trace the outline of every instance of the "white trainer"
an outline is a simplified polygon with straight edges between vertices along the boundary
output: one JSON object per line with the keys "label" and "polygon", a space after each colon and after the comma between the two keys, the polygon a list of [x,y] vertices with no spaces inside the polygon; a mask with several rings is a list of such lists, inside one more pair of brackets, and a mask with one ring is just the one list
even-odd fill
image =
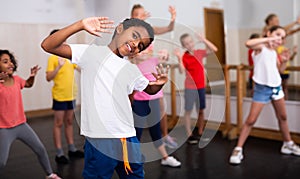
{"label": "white trainer", "polygon": [[57,175],[58,174],[53,173],[52,174],[46,177],[46,179],[63,179]]}
{"label": "white trainer", "polygon": [[300,156],[300,147],[294,143],[292,145],[284,144],[282,145],[281,149],[281,153],[286,154],[293,154],[299,156]]}
{"label": "white trainer", "polygon": [[242,148],[240,147],[235,147],[233,151],[231,157],[230,155],[230,160],[228,161],[232,164],[240,164],[243,159]]}
{"label": "white trainer", "polygon": [[178,167],[182,166],[181,165],[181,162],[180,162],[177,160],[172,156],[168,156],[166,159],[162,159],[161,161],[161,165],[166,166],[175,167],[173,168]]}

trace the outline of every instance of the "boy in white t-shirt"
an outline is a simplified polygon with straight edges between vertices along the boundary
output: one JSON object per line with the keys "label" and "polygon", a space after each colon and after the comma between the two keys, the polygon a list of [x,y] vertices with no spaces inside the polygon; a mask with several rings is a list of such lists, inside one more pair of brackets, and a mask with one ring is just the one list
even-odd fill
{"label": "boy in white t-shirt", "polygon": [[134,126],[132,111],[128,95],[132,94],[134,90],[147,92],[149,94],[156,94],[168,80],[167,76],[168,70],[160,66],[157,71],[156,80],[149,82],[141,73],[136,65],[130,63],[125,57],[132,57],[147,48],[154,39],[154,35],[152,27],[147,23],[138,19],[127,19],[117,26],[112,39],[108,46],[84,45],[77,44],[71,45],[63,43],[72,35],[82,30],[86,31],[93,35],[100,36],[99,32],[110,32],[112,22],[105,17],[93,17],[84,19],[64,28],[45,39],[42,43],[42,48],[48,52],[65,58],[72,59],[72,62],[78,64],[81,69],[81,89],[82,93],[81,122],[81,134],[86,137],[85,150],[85,164],[83,174],[84,178],[111,178],[115,169],[120,178],[144,178],[143,170],[142,157]]}

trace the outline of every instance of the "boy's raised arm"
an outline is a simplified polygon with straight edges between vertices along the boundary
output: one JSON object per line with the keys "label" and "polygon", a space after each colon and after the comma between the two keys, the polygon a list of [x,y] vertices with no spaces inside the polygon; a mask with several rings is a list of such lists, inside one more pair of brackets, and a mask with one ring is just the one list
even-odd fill
{"label": "boy's raised arm", "polygon": [[70,59],[72,58],[72,54],[71,49],[68,44],[64,43],[70,36],[82,30],[84,30],[93,35],[97,36],[101,36],[100,32],[101,33],[110,33],[110,31],[114,27],[112,26],[113,22],[108,19],[108,17],[91,17],[76,22],[58,31],[44,39],[41,45],[41,46],[45,51],[56,55],[65,58]]}

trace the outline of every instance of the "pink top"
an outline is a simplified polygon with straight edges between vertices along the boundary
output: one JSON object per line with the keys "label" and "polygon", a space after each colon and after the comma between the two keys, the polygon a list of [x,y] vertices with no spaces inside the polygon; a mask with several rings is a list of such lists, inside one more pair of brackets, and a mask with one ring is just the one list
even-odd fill
{"label": "pink top", "polygon": [[21,90],[25,85],[25,80],[23,79],[18,76],[13,76],[14,80],[14,84],[11,86],[4,86],[4,85],[0,83],[0,128],[11,128],[19,125],[26,122],[26,118],[24,112],[24,110],[22,100]]}
{"label": "pink top", "polygon": [[[154,76],[152,74],[153,72],[156,73],[156,67],[159,63],[158,58],[153,58],[155,57],[151,58],[150,58],[138,64],[137,65],[140,70],[145,77],[150,81],[152,81],[156,80]],[[134,99],[137,100],[145,101],[146,100],[152,100],[160,98],[164,97],[163,96],[163,92],[161,89],[157,94],[153,95],[150,95],[145,92],[136,92],[134,95]]]}

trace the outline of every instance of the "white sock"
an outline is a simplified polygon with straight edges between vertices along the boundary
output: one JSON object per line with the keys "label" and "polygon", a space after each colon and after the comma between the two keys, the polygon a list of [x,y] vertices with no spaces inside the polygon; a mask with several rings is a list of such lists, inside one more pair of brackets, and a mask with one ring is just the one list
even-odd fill
{"label": "white sock", "polygon": [[54,174],[52,172],[51,174],[47,176],[47,178],[51,178]]}
{"label": "white sock", "polygon": [[292,146],[294,143],[293,141],[284,141],[284,145]]}
{"label": "white sock", "polygon": [[243,150],[242,147],[235,147],[234,150],[242,151]]}

